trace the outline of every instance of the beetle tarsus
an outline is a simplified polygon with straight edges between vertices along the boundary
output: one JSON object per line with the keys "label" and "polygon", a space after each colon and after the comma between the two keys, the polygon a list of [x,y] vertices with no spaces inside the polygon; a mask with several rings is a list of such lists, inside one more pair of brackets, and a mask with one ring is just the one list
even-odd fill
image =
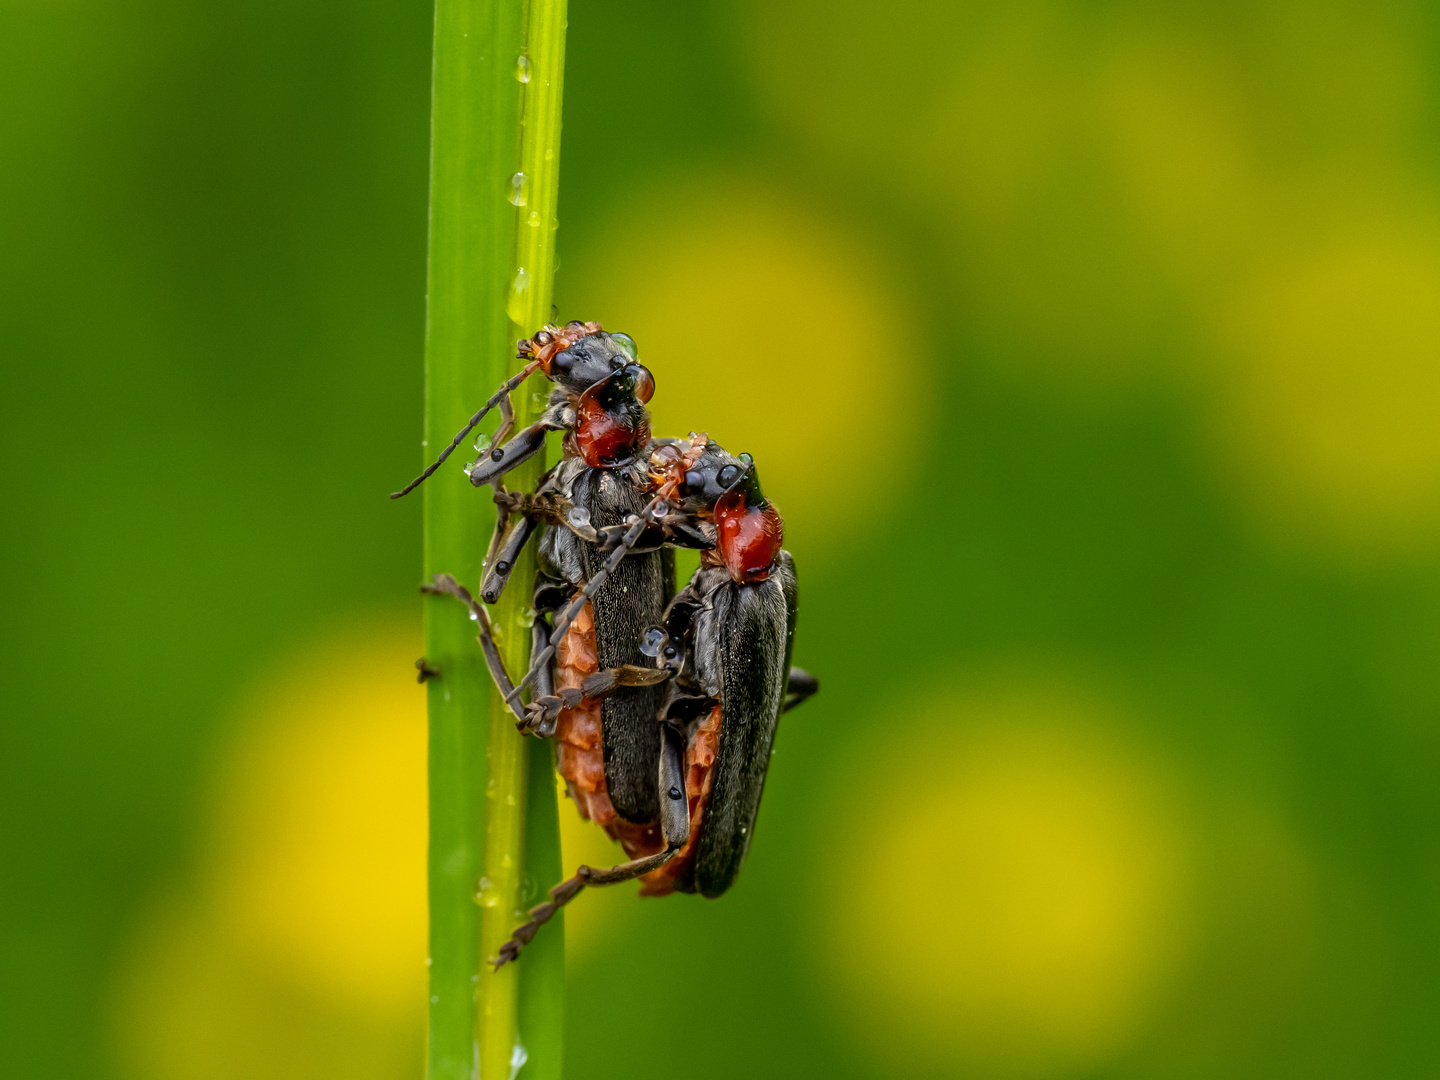
{"label": "beetle tarsus", "polygon": [[561,882],[549,890],[550,900],[529,910],[530,919],[515,930],[490,962],[497,970],[506,963],[516,960],[541,927],[587,886],[593,887],[614,884],[634,879],[663,865],[679,852],[681,845],[673,844],[663,851],[608,868],[599,869],[581,865],[574,876]]}
{"label": "beetle tarsus", "polygon": [[513,685],[495,642],[487,610],[473,596],[468,590],[451,575],[442,573],[435,576],[432,583],[425,583],[420,586],[422,592],[434,595],[448,595],[456,598],[466,605],[479,628],[478,639],[491,674],[505,699],[517,718],[523,722],[526,718],[523,707],[506,692]]}

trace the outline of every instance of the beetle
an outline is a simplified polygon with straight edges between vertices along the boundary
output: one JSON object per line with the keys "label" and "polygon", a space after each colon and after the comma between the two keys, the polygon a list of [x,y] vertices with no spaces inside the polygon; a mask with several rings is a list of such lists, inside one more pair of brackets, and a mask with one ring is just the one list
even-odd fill
{"label": "beetle", "polygon": [[[466,470],[475,487],[492,482],[542,449],[546,431],[563,429],[580,440],[576,448],[600,461],[614,448],[613,444],[632,441],[614,431],[616,421],[648,424],[648,415],[639,415],[654,392],[653,376],[636,361],[635,341],[626,334],[606,334],[600,323],[574,320],[561,327],[550,323],[531,338],[518,341],[517,358],[528,361],[517,374],[505,381],[421,474],[389,498],[400,499],[428,479],[446,460],[490,411],[499,406],[506,417],[501,431],[508,433],[513,414],[510,409],[510,394],[538,370],[558,385],[539,421],[515,435],[504,447],[499,445],[505,436],[498,434],[488,462],[483,459]],[[637,400],[633,406],[597,417],[597,395],[584,396],[615,373],[629,367]],[[577,431],[587,427],[584,436]]]}
{"label": "beetle", "polygon": [[[599,574],[605,560],[595,547],[596,529],[624,522],[644,507],[649,483],[645,467],[651,438],[646,404],[655,390],[652,376],[637,360],[635,343],[626,335],[605,333],[599,323],[575,321],[562,328],[551,325],[518,344],[518,356],[529,361],[520,374],[508,380],[407,492],[431,474],[494,405],[501,405],[506,432],[512,417],[507,395],[530,373],[540,369],[557,383],[543,416],[465,470],[473,485],[494,485],[499,513],[479,594],[488,604],[498,601],[521,549],[540,528],[533,634],[537,651],[548,646],[548,615],[579,594],[584,599],[565,608],[578,618],[583,608],[586,650],[597,667],[632,668],[645,658],[637,651],[642,631],[660,618],[675,589],[672,553],[658,548],[639,552]],[[654,679],[637,679],[588,709],[586,715],[557,733],[557,717],[541,727],[519,705],[518,690],[502,687],[522,729],[559,737],[558,767],[586,813],[628,844],[655,832],[659,817],[655,765],[662,748],[654,718],[664,695]],[[540,451],[549,430],[565,431],[564,455],[532,495],[505,492],[502,476]],[[569,667],[561,664],[556,671],[564,679]]]}
{"label": "beetle", "polygon": [[[668,605],[660,625],[648,629],[639,647],[669,685],[656,723],[663,735],[657,773],[661,810],[659,829],[643,843],[626,844],[631,861],[602,871],[585,866],[550,891],[550,900],[535,907],[498,953],[496,966],[515,959],[542,925],[584,888],[643,877],[642,895],[664,895],[677,890],[718,898],[733,884],[750,846],[780,714],[818,691],[818,680],[790,664],[797,609],[797,588],[793,559],[782,547],[783,525],[779,513],[764,495],[749,455],[734,457],[702,435],[686,441],[668,441],[653,449],[650,469],[658,504],[680,496],[679,513],[640,521],[602,538],[621,552],[626,541],[634,547],[646,530],[703,529],[714,538],[689,584]],[[629,669],[598,670],[563,694],[538,697],[535,708],[560,709],[563,716],[637,677]]]}

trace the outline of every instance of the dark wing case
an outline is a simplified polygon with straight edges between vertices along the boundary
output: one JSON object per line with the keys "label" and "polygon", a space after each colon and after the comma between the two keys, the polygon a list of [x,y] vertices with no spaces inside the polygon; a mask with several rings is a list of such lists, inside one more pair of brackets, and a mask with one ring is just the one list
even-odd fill
{"label": "dark wing case", "polygon": [[696,673],[705,690],[722,703],[722,719],[712,785],[696,847],[692,878],[681,886],[711,898],[724,894],[739,873],[753,835],[787,682],[796,620],[797,583],[790,553],[782,551],[775,571],[763,582],[743,587],[728,581],[713,591],[708,609],[697,614],[694,631]]}
{"label": "dark wing case", "polygon": [[[666,689],[661,686],[622,689],[602,700],[602,723],[606,781],[610,799],[619,815],[629,821],[645,823],[659,820],[657,789],[661,736],[658,714]],[[648,666],[652,663],[638,651],[645,629],[660,623],[675,586],[672,554],[655,551],[627,556],[593,597],[598,658],[601,670],[625,664]],[[591,470],[571,489],[579,505],[582,486],[594,526],[621,524],[629,514],[639,514],[649,502],[634,482],[615,470]],[[592,545],[580,544],[581,561],[587,580],[606,560]]]}

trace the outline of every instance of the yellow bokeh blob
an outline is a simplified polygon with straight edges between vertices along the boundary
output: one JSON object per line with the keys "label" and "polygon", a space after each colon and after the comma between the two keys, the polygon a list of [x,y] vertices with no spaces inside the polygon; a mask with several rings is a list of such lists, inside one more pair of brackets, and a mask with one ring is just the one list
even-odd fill
{"label": "yellow bokeh blob", "polygon": [[254,726],[242,750],[229,763],[220,798],[216,845],[211,850],[214,901],[220,917],[246,947],[305,982],[361,1006],[389,1012],[424,994],[426,843],[426,699],[406,670],[423,649],[417,637],[395,638],[359,639],[308,655],[250,706]]}
{"label": "yellow bokeh blob", "polygon": [[820,878],[830,884],[821,945],[850,1037],[868,1052],[887,1055],[890,1069],[936,1067],[1003,1075],[1037,1075],[1104,1064],[1129,1045],[1176,965],[1186,935],[1188,839],[1166,792],[1166,772],[1133,749],[1097,733],[1095,705],[1083,697],[1000,689],[955,703],[923,723],[928,733],[867,755],[866,779],[847,799],[835,829],[854,838]]}
{"label": "yellow bokeh blob", "polygon": [[1440,535],[1440,232],[1425,216],[1410,221],[1371,224],[1348,230],[1312,252],[1258,276],[1244,292],[1234,324],[1237,357],[1220,430],[1242,472],[1247,491],[1263,516],[1309,545],[1364,559],[1386,559],[1430,548]]}
{"label": "yellow bokeh blob", "polygon": [[232,744],[226,747],[199,851],[196,880],[166,900],[144,921],[119,971],[114,1003],[117,1043],[131,1074],[153,1080],[238,1079],[255,1076],[387,1080],[418,1075],[421,1060],[426,976],[426,694],[415,684],[412,663],[422,650],[418,628],[381,620],[354,625],[311,648],[296,648],[243,705]]}
{"label": "yellow bokeh blob", "polygon": [[611,232],[600,236],[568,262],[562,285],[568,314],[596,319],[637,339],[641,361],[655,374],[656,390],[651,406],[657,436],[706,431],[730,451],[753,453],[767,495],[776,500],[791,531],[799,529],[820,540],[854,513],[854,494],[881,480],[887,462],[873,449],[876,438],[901,439],[917,424],[931,364],[924,341],[905,338],[910,325],[896,298],[897,290],[878,253],[842,238],[842,229],[755,183],[733,181],[640,201],[620,212]]}
{"label": "yellow bokeh blob", "polygon": [[[141,924],[118,974],[113,1013],[121,1057],[134,1075],[153,1080],[239,1080],[255,1076],[385,1080],[416,1076],[420,1070],[426,984],[426,696],[414,679],[413,661],[424,649],[417,631],[391,621],[357,623],[287,657],[242,705],[234,739],[226,747],[202,837],[197,881],[164,901]],[[571,956],[583,956],[609,925],[639,904],[632,890],[595,890],[567,912],[566,936]],[[561,801],[566,866],[623,862],[623,852]]]}

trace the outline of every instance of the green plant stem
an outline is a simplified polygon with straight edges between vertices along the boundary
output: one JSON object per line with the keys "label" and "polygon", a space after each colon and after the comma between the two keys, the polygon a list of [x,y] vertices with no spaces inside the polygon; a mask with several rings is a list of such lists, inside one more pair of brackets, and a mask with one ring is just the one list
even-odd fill
{"label": "green plant stem", "polygon": [[550,319],[552,305],[560,155],[561,116],[567,0],[531,0],[526,43],[531,75],[524,94],[521,170],[524,177],[525,205],[521,207],[515,254],[515,269],[507,308],[510,319],[523,333],[532,333]]}
{"label": "green plant stem", "polygon": [[[426,657],[441,673],[430,685],[430,1007],[427,1075],[433,1080],[470,1080],[478,1063],[482,1080],[510,1077],[523,1058],[525,1078],[559,1080],[563,1010],[563,925],[559,918],[527,949],[522,961],[493,972],[487,962],[561,871],[555,786],[549,746],[520,736],[492,688],[465,611],[446,596],[425,600]],[[530,0],[527,25],[524,0],[437,0],[433,84],[430,244],[426,350],[426,458],[432,455],[515,367],[513,342],[544,324],[552,299],[565,4]],[[476,584],[493,522],[493,504],[453,475],[428,482],[424,490],[425,576],[445,571]],[[519,558],[492,623],[503,655],[516,677],[528,667],[533,552]],[[539,379],[514,394],[517,426],[530,424],[543,409],[549,386]],[[532,488],[545,466],[537,459],[509,476],[513,488]],[[524,172],[523,206],[512,205],[514,173]]]}
{"label": "green plant stem", "polygon": [[[490,788],[481,946],[485,956],[494,955],[544,889],[561,878],[556,792],[549,747],[517,738],[496,693],[491,699]],[[514,261],[507,301],[511,339],[531,335],[549,319],[552,298],[566,7],[563,0],[529,0],[525,42],[528,80],[524,85],[519,181],[509,189],[517,205]],[[524,1050],[526,1077],[559,1078],[563,1000],[563,917],[557,917],[526,950],[522,960],[481,981],[481,1078],[506,1076]],[[497,609],[495,624],[502,654],[517,679],[528,666],[532,613],[528,585],[534,578],[533,548],[527,548],[510,573],[511,584]],[[548,396],[548,385],[537,380],[516,404],[517,426],[537,419]],[[531,489],[545,468],[538,460],[510,475],[512,488]]]}
{"label": "green plant stem", "polygon": [[[553,781],[526,785],[531,776],[550,776],[549,747],[523,741],[497,703],[465,610],[446,596],[425,600],[426,657],[441,675],[429,685],[430,849],[430,1003],[427,1072],[431,1080],[470,1080],[482,1058],[484,1080],[509,1076],[516,1039],[516,1003],[538,996],[543,1007],[527,1009],[527,1078],[560,1076],[560,985],[563,981],[563,939],[558,935],[527,950],[523,966],[494,977],[486,959],[495,952],[494,926],[515,924],[527,867],[548,881],[559,873]],[[516,246],[517,212],[507,198],[519,164],[522,85],[515,75],[524,40],[524,0],[437,0],[433,84],[430,239],[426,350],[426,458],[433,457],[514,365],[514,334],[505,314]],[[475,585],[493,523],[494,506],[451,468],[424,487],[424,569],[427,577],[444,571]],[[523,625],[529,598],[517,581],[495,621],[512,670],[524,670],[529,641]],[[475,903],[478,881],[492,865],[504,868],[503,896],[489,909]],[[520,424],[533,417],[544,384],[515,395]],[[538,464],[515,483],[533,483]]]}

